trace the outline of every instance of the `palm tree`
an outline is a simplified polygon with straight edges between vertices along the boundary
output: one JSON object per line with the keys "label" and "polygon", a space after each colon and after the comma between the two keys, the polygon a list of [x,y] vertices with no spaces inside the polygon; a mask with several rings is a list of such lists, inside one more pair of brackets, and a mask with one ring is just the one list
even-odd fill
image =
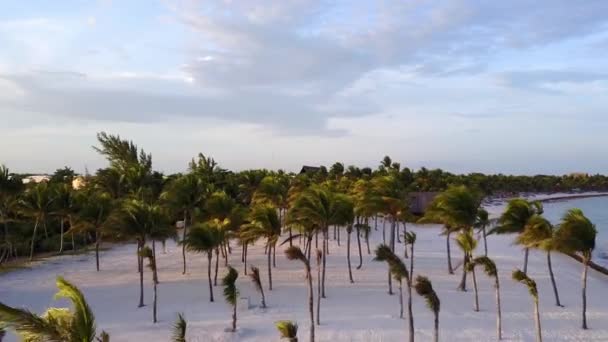
{"label": "palm tree", "polygon": [[313,291],[311,269],[310,264],[308,260],[299,247],[291,246],[285,250],[286,257],[290,260],[299,260],[304,264],[305,268],[306,278],[308,282],[308,305],[310,320],[310,342],[314,342],[315,331],[314,308],[314,296]]}
{"label": "palm tree", "polygon": [[[463,252],[464,257],[463,262],[463,274],[458,289],[462,291],[466,291],[466,282],[467,266],[469,262],[472,258],[473,252],[477,246],[477,240],[473,236],[472,229],[466,229],[461,231],[456,238],[456,241],[459,247]],[[476,278],[475,273],[473,268],[472,271],[474,285],[476,288]],[[476,299],[475,311],[479,311],[477,301]]]}
{"label": "palm tree", "polygon": [[241,236],[247,241],[254,241],[259,238],[265,238],[268,251],[267,255],[268,265],[268,270],[269,290],[272,291],[271,252],[281,234],[281,223],[276,208],[271,205],[261,204],[257,204],[251,210],[249,216],[249,223],[245,224],[241,233]]}
{"label": "palm tree", "polygon": [[[514,199],[509,202],[505,211],[498,220],[498,226],[491,230],[490,235],[491,233],[504,234],[511,234],[513,233],[520,234],[524,232],[531,218],[538,214],[542,214],[543,210],[542,205],[539,201],[531,202],[524,199]],[[529,248],[525,246],[525,251],[523,272],[527,273],[528,258],[529,252]]]}
{"label": "palm tree", "polygon": [[74,198],[73,193],[72,184],[61,183],[54,186],[55,196],[54,194],[55,199],[53,207],[53,213],[59,218],[60,224],[60,242],[59,253],[62,254],[64,247],[64,225],[66,220],[70,216],[73,211]]}
{"label": "palm tree", "polygon": [[553,242],[554,228],[551,223],[539,214],[535,214],[529,219],[525,229],[520,233],[516,239],[516,243],[527,248],[536,248],[546,251],[547,257],[547,264],[557,306],[562,306],[560,302],[559,295],[552,267],[551,256],[551,252],[555,247]]}
{"label": "palm tree", "polygon": [[536,331],[536,342],[542,342],[541,325],[540,319],[539,304],[539,300],[536,282],[532,279],[528,277],[525,273],[518,269],[513,271],[512,277],[514,280],[523,284],[527,287],[529,292],[533,299],[534,305],[534,315]]}
{"label": "palm tree", "polygon": [[259,268],[255,267],[256,266],[251,266],[251,272],[249,276],[254,284],[255,288],[260,292],[261,296],[261,306],[262,308],[266,308],[265,298],[263,289],[260,276]]}
{"label": "palm tree", "polygon": [[46,182],[42,182],[35,185],[25,193],[21,200],[21,205],[26,215],[35,219],[35,223],[31,243],[29,260],[33,260],[34,250],[38,226],[42,224],[48,238],[48,233],[46,229],[46,220],[51,210],[51,206],[54,199],[53,193]]}
{"label": "palm tree", "polygon": [[[20,177],[10,173],[9,169],[3,165],[0,165],[0,220],[3,225],[5,252],[6,257],[4,259],[10,258],[14,251],[9,232],[9,222],[15,220],[11,217],[16,215],[20,206],[19,197],[24,187],[23,183]],[[3,261],[2,253],[0,248],[0,265]]]}
{"label": "palm tree", "polygon": [[[316,251],[317,273],[317,294],[321,293],[321,275],[322,255],[322,251],[318,249]],[[321,300],[321,296],[317,295],[317,310],[316,308],[317,314],[317,325],[320,325],[320,312]]]}
{"label": "palm tree", "polygon": [[187,322],[184,317],[183,313],[178,313],[177,318],[173,326],[173,331],[172,335],[171,342],[186,342]]}
{"label": "palm tree", "polygon": [[500,291],[500,287],[498,275],[496,265],[491,259],[486,256],[482,256],[474,259],[467,265],[472,271],[477,265],[483,266],[485,272],[488,277],[494,278],[495,282],[496,297],[497,313],[497,334],[498,340],[502,340],[502,325],[501,312]]}
{"label": "palm tree", "polygon": [[[176,179],[168,186],[168,190],[161,195],[161,199],[167,201],[172,208],[182,213],[183,217],[183,230],[182,241],[188,233],[188,221],[193,225],[197,209],[202,207],[210,191],[210,186],[198,175],[194,173],[189,173]],[[182,252],[183,270],[182,274],[186,274],[186,245],[182,243]]]}
{"label": "palm tree", "polygon": [[424,297],[428,307],[433,312],[434,316],[434,341],[437,342],[439,341],[439,323],[440,301],[437,295],[432,286],[432,284],[428,278],[419,275],[416,279],[416,282],[414,286],[416,291],[420,296]]}
{"label": "palm tree", "polygon": [[410,266],[409,273],[410,271],[409,278],[413,280],[414,259],[414,247],[417,237],[416,233],[411,231],[404,233],[404,240],[406,247],[405,249],[407,250],[407,245],[410,245]]}
{"label": "palm tree", "polygon": [[218,227],[211,222],[206,222],[204,223],[199,223],[193,226],[181,243],[183,243],[188,251],[199,253],[207,253],[208,265],[208,276],[209,284],[210,302],[214,301],[212,280],[211,271],[212,258],[214,249],[222,242],[221,233]]}
{"label": "palm tree", "polygon": [[403,318],[403,294],[402,287],[404,278],[406,281],[406,285],[408,288],[408,301],[409,335],[409,341],[414,341],[414,327],[412,307],[411,278],[406,266],[398,256],[389,249],[391,248],[386,245],[382,244],[375,250],[375,261],[382,261],[387,262],[391,274],[399,284],[399,288],[400,318]]}
{"label": "palm tree", "polygon": [[104,332],[96,339],[96,327],[94,315],[82,293],[78,288],[61,277],[57,277],[56,285],[59,289],[54,298],[65,298],[72,302],[73,308],[50,308],[43,314],[39,316],[26,309],[14,308],[0,303],[0,326],[13,331],[20,336],[23,341],[73,341],[92,342],[97,340],[102,341],[109,341],[108,335]]}
{"label": "palm tree", "polygon": [[586,293],[587,283],[587,277],[588,267],[592,257],[592,253],[595,247],[595,241],[597,233],[595,225],[585,216],[581,210],[576,208],[570,210],[563,216],[558,229],[556,230],[554,239],[556,249],[568,253],[581,255],[583,265],[582,282],[582,328],[587,329],[586,311],[587,303]]}
{"label": "palm tree", "polygon": [[284,340],[287,342],[298,342],[297,334],[298,328],[297,322],[289,321],[277,321],[275,325],[280,334],[282,340]]}
{"label": "palm tree", "polygon": [[148,260],[148,266],[151,270],[153,274],[153,323],[157,323],[157,278],[156,273],[157,275],[156,261],[155,256],[151,248],[147,246],[140,250],[140,255]]}
{"label": "palm tree", "polygon": [[223,292],[226,302],[231,305],[233,310],[232,317],[232,332],[236,332],[237,312],[237,301],[239,294],[239,292],[236,286],[236,281],[238,277],[238,273],[235,269],[228,265],[228,272],[222,280],[222,284],[224,288]]}
{"label": "palm tree", "polygon": [[483,238],[484,246],[484,256],[488,256],[487,237],[486,227],[490,224],[489,215],[488,211],[482,208],[481,207],[478,211],[477,215],[477,219],[475,223],[475,228],[477,228],[481,234]]}

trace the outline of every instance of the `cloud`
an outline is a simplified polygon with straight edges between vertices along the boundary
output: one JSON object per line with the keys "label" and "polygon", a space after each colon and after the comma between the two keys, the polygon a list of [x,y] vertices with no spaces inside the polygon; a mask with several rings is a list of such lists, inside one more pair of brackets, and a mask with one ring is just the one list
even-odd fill
{"label": "cloud", "polygon": [[502,85],[515,88],[540,90],[549,91],[553,91],[549,86],[562,83],[587,83],[608,80],[608,73],[592,71],[568,70],[560,70],[541,69],[537,70],[513,71],[500,73],[498,76],[498,83]]}

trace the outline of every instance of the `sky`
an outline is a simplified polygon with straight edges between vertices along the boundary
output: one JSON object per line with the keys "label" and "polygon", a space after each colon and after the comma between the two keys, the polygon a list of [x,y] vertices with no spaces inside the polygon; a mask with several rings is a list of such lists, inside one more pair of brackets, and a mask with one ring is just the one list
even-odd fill
{"label": "sky", "polygon": [[258,168],[297,170],[303,165],[330,165],[334,162],[375,167],[385,154],[415,170],[423,166],[461,173],[560,174],[572,172],[608,173],[608,0],[507,0],[312,1],[296,0],[98,0],[26,1],[2,0],[0,15],[0,162],[16,172],[50,172],[67,164],[80,173],[108,165],[93,149],[97,132],[103,131],[130,139],[153,155],[154,168],[168,173],[186,170],[188,161],[200,152],[213,157],[223,167],[235,170]]}

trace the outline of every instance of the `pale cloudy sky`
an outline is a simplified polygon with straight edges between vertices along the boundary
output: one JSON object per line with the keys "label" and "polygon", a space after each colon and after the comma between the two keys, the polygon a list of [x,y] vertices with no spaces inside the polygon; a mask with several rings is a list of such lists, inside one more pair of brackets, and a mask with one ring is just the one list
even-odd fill
{"label": "pale cloudy sky", "polygon": [[574,171],[608,173],[608,1],[602,0],[495,0],[408,1],[198,0],[170,1],[93,0],[31,1],[5,0],[0,5],[0,161],[16,171],[50,171],[68,164],[79,171],[105,166],[105,162],[91,149],[97,132],[102,130],[132,139],[154,155],[155,168],[169,172],[184,170],[190,158],[200,152],[211,155],[225,167],[236,169],[267,167],[294,170],[303,164],[329,164],[337,160],[350,164],[375,166],[386,153],[409,167],[440,167],[454,172],[559,173]]}

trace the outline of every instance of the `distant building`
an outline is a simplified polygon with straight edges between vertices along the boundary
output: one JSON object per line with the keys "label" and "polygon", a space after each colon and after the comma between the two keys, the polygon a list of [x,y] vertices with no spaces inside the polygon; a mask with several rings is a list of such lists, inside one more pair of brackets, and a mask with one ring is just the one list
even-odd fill
{"label": "distant building", "polygon": [[50,176],[48,175],[33,175],[25,177],[22,180],[24,184],[34,183],[47,182],[50,180]]}
{"label": "distant building", "polygon": [[410,213],[418,215],[422,215],[434,199],[440,192],[409,192],[410,208]]}
{"label": "distant building", "polygon": [[320,169],[320,167],[308,166],[303,166],[300,172],[300,174],[304,174],[311,175],[317,173]]}
{"label": "distant building", "polygon": [[76,190],[77,190],[85,186],[86,184],[85,178],[82,176],[76,176],[72,181],[72,188]]}

